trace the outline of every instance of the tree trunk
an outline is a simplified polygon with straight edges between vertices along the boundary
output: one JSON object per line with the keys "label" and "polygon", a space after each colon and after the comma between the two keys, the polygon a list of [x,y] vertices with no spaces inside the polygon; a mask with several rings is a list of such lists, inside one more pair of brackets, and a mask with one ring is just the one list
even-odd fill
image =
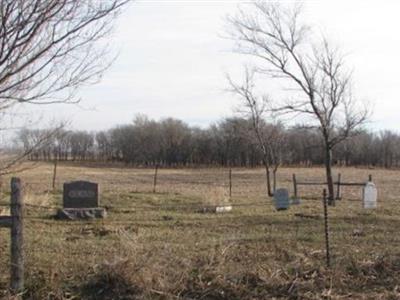
{"label": "tree trunk", "polygon": [[263,162],[265,167],[267,188],[267,192],[269,197],[273,197],[274,194],[273,193],[271,190],[271,185],[270,172],[268,163],[264,158],[264,162]]}
{"label": "tree trunk", "polygon": [[325,160],[326,176],[328,188],[328,204],[333,206],[335,205],[334,192],[334,185],[332,175],[332,150],[330,146],[326,144],[325,149]]}
{"label": "tree trunk", "polygon": [[275,194],[276,188],[276,184],[277,180],[276,176],[277,172],[277,166],[275,166],[273,170],[273,194]]}

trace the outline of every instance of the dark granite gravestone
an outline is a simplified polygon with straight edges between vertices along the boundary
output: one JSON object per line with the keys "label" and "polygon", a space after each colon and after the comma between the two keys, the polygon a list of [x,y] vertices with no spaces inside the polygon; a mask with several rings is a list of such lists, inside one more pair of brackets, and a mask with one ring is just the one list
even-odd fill
{"label": "dark granite gravestone", "polygon": [[98,193],[98,184],[86,181],[72,181],[74,182],[64,183],[63,196],[63,208],[95,208],[99,206]]}
{"label": "dark granite gravestone", "polygon": [[74,181],[72,182],[64,183],[63,196],[63,208],[58,211],[57,217],[60,219],[74,220],[81,219],[87,219],[102,218],[106,217],[106,212],[104,208],[99,207],[99,197],[98,184],[86,181]]}
{"label": "dark granite gravestone", "polygon": [[273,199],[274,201],[275,208],[278,210],[285,210],[289,208],[290,204],[289,198],[289,194],[287,189],[281,188],[282,189],[277,189],[274,193]]}

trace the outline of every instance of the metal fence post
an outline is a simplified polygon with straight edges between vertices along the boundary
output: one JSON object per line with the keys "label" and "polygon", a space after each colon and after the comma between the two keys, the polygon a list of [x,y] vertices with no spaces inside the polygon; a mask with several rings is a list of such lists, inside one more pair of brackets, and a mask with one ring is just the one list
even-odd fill
{"label": "metal fence post", "polygon": [[329,269],[330,266],[330,253],[329,236],[329,232],[328,213],[328,205],[327,200],[328,202],[326,189],[324,189],[323,192],[323,198],[324,218],[325,235],[326,249],[326,264]]}

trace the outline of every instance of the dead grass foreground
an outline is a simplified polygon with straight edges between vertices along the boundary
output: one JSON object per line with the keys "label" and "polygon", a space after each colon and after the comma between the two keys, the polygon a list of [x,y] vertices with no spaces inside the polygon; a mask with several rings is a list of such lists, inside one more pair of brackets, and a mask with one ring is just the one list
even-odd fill
{"label": "dead grass foreground", "polygon": [[[343,191],[343,200],[329,210],[331,231],[332,269],[325,268],[324,235],[320,187],[300,190],[300,194],[315,200],[304,200],[301,205],[292,207],[287,211],[275,212],[271,200],[266,198],[262,170],[235,169],[233,173],[233,212],[224,214],[198,213],[198,207],[214,202],[226,203],[228,182],[227,169],[160,170],[157,193],[151,193],[153,170],[139,169],[95,168],[60,165],[57,190],[50,192],[52,166],[43,164],[38,168],[20,174],[26,184],[27,215],[25,228],[26,248],[26,286],[25,299],[400,299],[400,237],[397,231],[400,225],[398,196],[400,191],[400,171],[356,169],[340,169],[343,180],[364,181],[370,172],[379,190],[379,208],[372,211],[362,210],[360,199],[360,189],[348,188]],[[55,207],[60,207],[62,182],[75,179],[84,179],[99,182],[101,187],[101,202],[110,212],[106,220],[69,222],[54,220]],[[2,229],[0,233],[0,269],[0,297],[7,298],[9,258],[9,233]],[[322,178],[323,170],[318,168],[308,169],[282,169],[279,175],[279,186],[291,187],[291,175],[294,171],[300,179],[317,180]],[[3,193],[3,203],[8,199],[7,188]]]}

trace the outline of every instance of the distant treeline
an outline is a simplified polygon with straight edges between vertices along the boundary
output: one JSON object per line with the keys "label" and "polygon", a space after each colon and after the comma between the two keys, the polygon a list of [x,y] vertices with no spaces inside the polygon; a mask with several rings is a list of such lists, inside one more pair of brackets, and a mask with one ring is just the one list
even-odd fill
{"label": "distant treeline", "polygon": [[[47,130],[38,130],[24,129],[19,134],[19,141],[29,153],[29,160],[55,160],[121,162],[128,164],[144,166],[160,165],[167,166],[189,166],[202,165],[254,167],[262,164],[262,154],[256,139],[252,133],[251,121],[241,118],[227,118],[204,129],[188,125],[180,120],[169,118],[159,121],[150,120],[145,117],[137,117],[132,124],[123,125],[104,131],[94,132],[61,130],[50,138],[45,144],[36,145],[46,134]],[[400,136],[390,131],[383,131],[378,134],[366,131],[361,131],[356,135],[338,145],[334,150],[333,157],[336,165],[354,165],[392,167],[398,167],[400,160]],[[297,126],[286,128],[282,124],[274,125],[265,124],[263,128],[266,132],[266,136],[279,137],[279,150],[282,164],[289,165],[303,165],[307,166],[323,164],[323,152],[320,134],[316,129]]]}

